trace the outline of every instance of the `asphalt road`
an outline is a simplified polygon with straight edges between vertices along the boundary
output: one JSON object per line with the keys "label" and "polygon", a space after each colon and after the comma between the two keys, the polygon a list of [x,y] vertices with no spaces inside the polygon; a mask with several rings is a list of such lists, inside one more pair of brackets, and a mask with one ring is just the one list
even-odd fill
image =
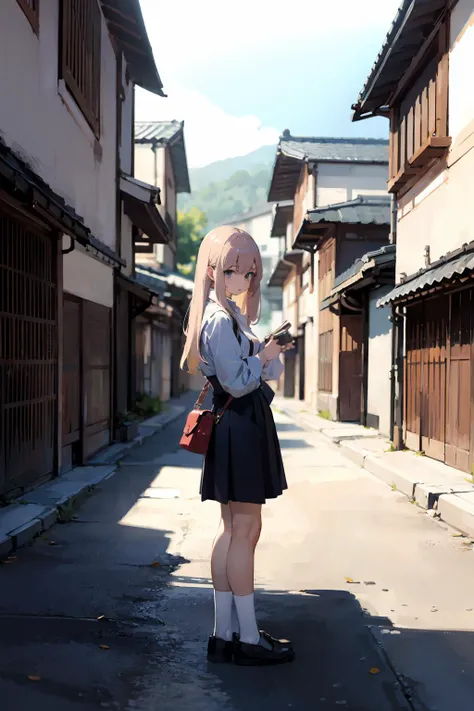
{"label": "asphalt road", "polygon": [[[95,491],[70,523],[57,525],[0,570],[0,707],[2,711],[90,711],[102,708],[145,711],[316,711],[341,708],[353,711],[395,711],[412,708],[376,639],[380,638],[403,673],[406,686],[419,691],[427,708],[473,711],[461,699],[473,698],[472,612],[468,612],[474,578],[461,543],[368,473],[358,469],[317,436],[303,431],[282,415],[276,413],[290,488],[285,495],[265,508],[263,536],[258,551],[258,609],[262,626],[273,634],[291,638],[297,651],[294,664],[264,669],[208,665],[204,652],[212,621],[212,594],[207,560],[219,517],[215,504],[199,502],[200,460],[177,449],[183,421],[176,422],[127,458],[118,472]],[[457,599],[457,626],[464,635],[446,644],[462,658],[463,676],[456,687],[461,695],[451,708],[437,702],[448,689],[436,686],[436,667],[431,670],[435,685],[424,683],[432,650],[453,667],[452,683],[461,672],[444,649],[439,630],[453,627],[450,600]],[[440,565],[446,578],[442,594],[437,592]]]}

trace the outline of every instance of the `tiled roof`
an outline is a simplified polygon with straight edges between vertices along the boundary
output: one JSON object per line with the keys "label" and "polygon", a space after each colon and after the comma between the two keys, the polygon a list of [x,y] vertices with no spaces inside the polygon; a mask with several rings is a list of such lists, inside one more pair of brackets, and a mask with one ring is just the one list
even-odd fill
{"label": "tiled roof", "polygon": [[307,216],[308,222],[312,224],[321,223],[371,224],[386,225],[390,224],[390,213],[391,201],[389,196],[360,196],[353,200],[346,202],[318,208],[308,211]]}
{"label": "tiled roof", "polygon": [[279,151],[288,157],[302,161],[327,162],[348,162],[380,164],[388,163],[388,151],[389,141],[384,139],[356,138],[321,138],[293,137],[288,134],[284,135],[279,142]]}
{"label": "tiled roof", "polygon": [[344,163],[388,165],[388,140],[382,139],[350,138],[298,137],[292,136],[287,129],[280,138],[277,149],[275,162],[268,197],[268,202],[277,202],[293,200],[295,194],[303,163]]}
{"label": "tiled roof", "polygon": [[171,121],[139,121],[135,123],[135,140],[142,142],[152,141],[163,142],[168,142],[177,136],[183,127],[183,123],[175,120]]}
{"label": "tiled roof", "polygon": [[162,269],[155,268],[140,264],[136,269],[137,279],[140,275],[140,281],[147,284],[154,283],[161,285],[166,292],[166,287],[173,286],[188,293],[192,293],[194,286],[194,282],[190,279],[183,277],[179,274]]}
{"label": "tiled roof", "polygon": [[184,137],[184,122],[174,121],[157,121],[152,122],[135,122],[135,142],[141,144],[147,143],[168,146],[170,149],[177,190],[177,192],[184,193],[191,193]]}
{"label": "tiled roof", "polygon": [[368,270],[381,265],[395,265],[396,253],[396,244],[388,244],[379,249],[367,253],[355,261],[352,266],[335,278],[333,293],[339,292],[345,287],[347,282],[352,282],[356,276]]}
{"label": "tiled roof", "polygon": [[370,73],[359,95],[357,102],[351,107],[354,111],[353,120],[356,121],[373,116],[377,110],[387,106],[390,98],[408,68],[441,16],[447,9],[447,0],[403,0]]}
{"label": "tiled roof", "polygon": [[397,286],[389,293],[378,301],[377,306],[381,307],[392,302],[402,301],[407,298],[415,294],[440,285],[444,282],[449,282],[455,278],[474,272],[474,242],[471,242],[460,249],[448,254],[432,264],[428,267],[412,275]]}
{"label": "tiled roof", "polygon": [[90,228],[85,225],[83,217],[77,214],[72,206],[68,205],[28,164],[9,147],[8,147],[0,135],[0,187],[12,193],[26,205],[30,207],[34,206],[36,212],[53,224],[55,228],[60,224],[63,231],[85,247],[100,253],[105,260],[112,264],[126,266],[126,262],[115,252],[102,241],[92,234]]}

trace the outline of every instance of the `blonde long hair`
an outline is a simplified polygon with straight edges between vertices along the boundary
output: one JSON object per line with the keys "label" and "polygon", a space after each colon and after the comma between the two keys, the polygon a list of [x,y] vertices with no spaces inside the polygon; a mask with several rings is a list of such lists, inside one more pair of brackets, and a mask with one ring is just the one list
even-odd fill
{"label": "blonde long hair", "polygon": [[[231,315],[227,301],[224,272],[230,269],[235,269],[241,273],[246,273],[255,269],[249,289],[239,300],[240,311],[247,316],[248,325],[257,323],[260,317],[262,266],[260,251],[256,243],[250,235],[241,229],[230,226],[220,226],[209,232],[202,241],[197,258],[193,295],[190,306],[188,321],[185,328],[186,339],[181,360],[181,368],[196,374],[201,359],[200,343],[202,324],[204,311],[211,287],[214,286],[218,304]],[[215,285],[208,274],[208,266],[215,270]]]}

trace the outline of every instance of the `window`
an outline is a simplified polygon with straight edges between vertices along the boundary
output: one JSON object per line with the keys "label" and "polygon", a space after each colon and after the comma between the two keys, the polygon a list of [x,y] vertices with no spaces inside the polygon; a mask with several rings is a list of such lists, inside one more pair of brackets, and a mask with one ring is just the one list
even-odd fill
{"label": "window", "polygon": [[97,0],[62,0],[61,5],[62,12],[60,29],[61,51],[61,59],[60,66],[62,78],[97,137],[100,132],[100,83],[101,39],[102,19]]}
{"label": "window", "polygon": [[333,332],[332,330],[319,335],[319,390],[325,392],[332,392],[332,377],[333,355]]}
{"label": "window", "polygon": [[39,0],[17,0],[17,1],[24,13],[28,19],[34,31],[38,34],[39,30]]}
{"label": "window", "polygon": [[321,247],[319,255],[319,287],[320,301],[329,296],[329,295],[334,285],[335,267],[335,242],[334,238],[331,238]]}
{"label": "window", "polygon": [[395,101],[391,115],[390,173],[389,192],[398,192],[428,169],[436,160],[444,155],[451,142],[448,132],[448,35],[446,22],[444,23],[425,53],[415,76],[409,79],[409,84]]}

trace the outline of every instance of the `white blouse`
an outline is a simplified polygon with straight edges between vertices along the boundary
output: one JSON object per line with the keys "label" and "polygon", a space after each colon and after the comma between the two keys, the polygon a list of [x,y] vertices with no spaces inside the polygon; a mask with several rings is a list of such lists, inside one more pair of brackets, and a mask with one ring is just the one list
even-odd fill
{"label": "white blouse", "polygon": [[[234,332],[233,318],[217,303],[215,295],[212,290],[204,311],[201,334],[201,353],[204,359],[200,364],[199,368],[204,376],[216,376],[224,390],[236,398],[243,396],[259,388],[262,380],[277,380],[283,372],[283,364],[279,358],[266,362],[264,366],[256,355],[262,351],[265,345],[257,340],[248,325],[246,316],[242,314],[239,308],[232,300],[228,300],[229,307],[232,311],[241,333],[240,343]],[[250,356],[251,348],[250,340],[253,340],[253,351],[254,355]]]}

